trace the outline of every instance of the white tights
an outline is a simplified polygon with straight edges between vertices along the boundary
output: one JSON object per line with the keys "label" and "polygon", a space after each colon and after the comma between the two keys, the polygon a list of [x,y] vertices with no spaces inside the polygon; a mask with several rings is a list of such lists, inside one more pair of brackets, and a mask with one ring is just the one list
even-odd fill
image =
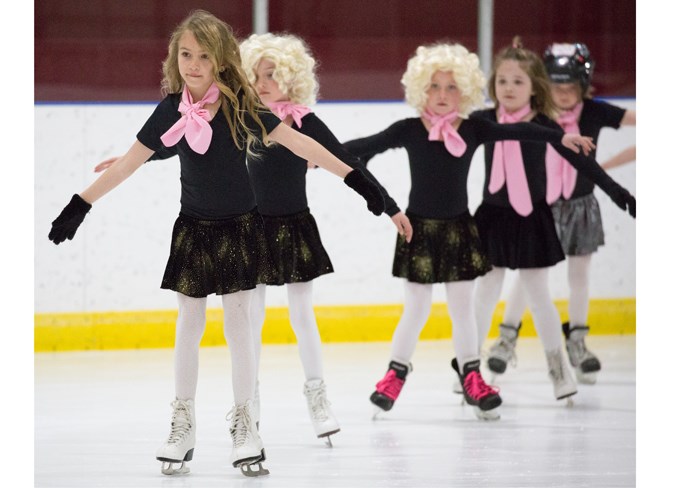
{"label": "white tights", "polygon": [[[250,323],[250,303],[253,291],[247,290],[221,296],[224,313],[224,333],[231,357],[234,404],[241,405],[254,397],[255,371],[256,365],[254,343]],[[194,399],[196,395],[199,360],[199,347],[206,325],[206,298],[195,298],[177,293],[179,308],[176,330],[174,360],[176,397],[181,400]]]}
{"label": "white tights", "polygon": [[[592,253],[587,255],[567,257],[567,264],[569,292],[569,301],[568,305],[569,321],[572,325],[586,325],[589,309],[589,289]],[[519,323],[527,306],[526,294],[519,278],[512,286],[507,300],[503,323],[515,326]]]}
{"label": "white tights", "polygon": [[[433,284],[422,284],[405,281],[404,286],[404,309],[393,336],[391,350],[391,359],[404,364],[409,364],[421,331],[429,316],[432,303]],[[479,359],[476,326],[472,303],[472,298],[474,281],[445,282],[445,287],[448,309],[453,325],[453,341],[457,360],[461,366],[471,360]]]}
{"label": "white tights", "polygon": [[[561,348],[561,325],[559,315],[550,295],[548,284],[548,268],[535,268],[531,269],[520,269],[518,278],[524,288],[526,302],[531,310],[537,332],[546,351]],[[475,314],[477,319],[478,339],[479,348],[483,343],[490,328],[494,311],[499,299],[506,269],[494,267],[489,273],[477,279],[475,294]]]}
{"label": "white tights", "polygon": [[[306,380],[323,378],[323,369],[321,351],[321,340],[312,303],[312,281],[307,282],[286,284],[287,289],[290,321],[297,340],[299,352]],[[255,351],[257,370],[260,361],[261,343],[261,337],[265,316],[265,285],[257,285],[252,301],[252,324],[255,340]]]}

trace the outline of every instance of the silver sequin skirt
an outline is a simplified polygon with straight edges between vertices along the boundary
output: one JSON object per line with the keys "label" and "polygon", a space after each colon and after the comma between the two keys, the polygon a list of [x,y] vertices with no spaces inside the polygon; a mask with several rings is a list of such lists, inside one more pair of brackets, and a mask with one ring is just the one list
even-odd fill
{"label": "silver sequin skirt", "polygon": [[559,200],[552,205],[552,211],[557,231],[564,253],[571,256],[587,255],[597,251],[598,247],[604,245],[604,234],[599,204],[593,193],[586,196],[569,200]]}

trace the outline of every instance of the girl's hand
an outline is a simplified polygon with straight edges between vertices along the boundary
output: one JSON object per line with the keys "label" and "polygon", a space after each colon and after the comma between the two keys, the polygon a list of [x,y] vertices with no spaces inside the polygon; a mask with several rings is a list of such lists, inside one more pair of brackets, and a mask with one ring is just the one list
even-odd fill
{"label": "girl's hand", "polygon": [[108,168],[116,162],[121,157],[112,157],[100,163],[95,167],[94,172],[97,173],[102,172]]}
{"label": "girl's hand", "polygon": [[408,217],[401,211],[391,217],[391,219],[397,228],[399,234],[404,236],[407,243],[411,242],[413,234],[413,229],[410,222]]}
{"label": "girl's hand", "polygon": [[592,149],[596,147],[591,138],[592,137],[584,136],[577,134],[568,133],[563,136],[562,141],[562,145],[568,148],[576,153],[580,153],[581,148],[583,151],[584,155],[588,155]]}

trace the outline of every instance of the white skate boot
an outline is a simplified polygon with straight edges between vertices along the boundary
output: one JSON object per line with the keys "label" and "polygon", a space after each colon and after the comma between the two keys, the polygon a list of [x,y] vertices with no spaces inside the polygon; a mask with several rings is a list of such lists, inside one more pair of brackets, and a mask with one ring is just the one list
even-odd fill
{"label": "white skate boot", "polygon": [[[156,459],[162,462],[161,472],[166,475],[185,474],[189,473],[190,469],[184,464],[192,459],[195,443],[195,427],[194,404],[194,400],[177,400],[171,403],[173,411],[170,434],[167,441],[156,451]],[[182,463],[178,469],[174,469],[173,463]]]}
{"label": "white skate boot", "polygon": [[521,327],[521,323],[516,327],[506,324],[500,324],[499,328],[500,332],[499,338],[495,342],[490,348],[487,366],[494,375],[503,374],[506,370],[508,364],[515,366],[517,361],[515,353],[516,341]]}
{"label": "white skate boot", "polygon": [[[245,476],[252,477],[268,475],[269,471],[263,467],[261,463],[265,460],[265,450],[257,429],[251,415],[252,403],[250,399],[243,405],[235,405],[231,411],[227,415],[226,419],[231,420],[230,433],[232,438],[233,444],[230,460],[234,467],[239,467]],[[255,470],[250,467],[254,465],[259,467]]]}
{"label": "white skate boot", "polygon": [[595,384],[598,372],[601,370],[601,364],[598,358],[586,348],[585,337],[589,331],[589,326],[576,326],[570,327],[569,322],[563,323],[563,329],[566,339],[566,347],[570,363],[574,369],[578,382],[586,384]]}
{"label": "white skate boot", "polygon": [[562,347],[545,352],[548,366],[548,374],[553,384],[554,393],[557,400],[567,398],[567,404],[572,405],[573,403],[570,397],[577,393],[576,383],[573,379],[563,356]]}
{"label": "white skate boot", "polygon": [[330,408],[330,403],[327,399],[326,394],[326,388],[322,379],[313,379],[305,382],[303,391],[306,398],[310,417],[316,434],[319,439],[325,437],[329,447],[333,447],[330,436],[340,431],[338,423]]}

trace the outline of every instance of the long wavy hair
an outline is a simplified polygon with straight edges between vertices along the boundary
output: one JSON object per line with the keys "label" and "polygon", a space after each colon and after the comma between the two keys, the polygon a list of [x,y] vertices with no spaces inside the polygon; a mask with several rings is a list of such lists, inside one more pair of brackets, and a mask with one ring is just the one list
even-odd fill
{"label": "long wavy hair", "polygon": [[163,94],[181,93],[185,85],[178,68],[179,40],[186,31],[190,31],[195,37],[201,48],[205,51],[213,65],[213,78],[221,94],[221,106],[229,127],[235,145],[241,150],[246,147],[248,153],[255,156],[254,145],[259,141],[253,130],[247,125],[246,114],[261,128],[263,144],[268,145],[268,134],[257,114],[257,110],[265,109],[246,76],[242,67],[238,43],[230,26],[205,10],[194,10],[177,27],[171,35],[167,56],[162,65],[163,72],[162,89]]}
{"label": "long wavy hair", "polygon": [[495,88],[497,67],[503,62],[509,60],[516,61],[529,77],[531,81],[534,92],[530,99],[531,107],[536,112],[542,113],[551,118],[557,117],[557,111],[550,90],[550,81],[544,64],[541,58],[534,52],[524,48],[520,36],[515,36],[511,45],[501,50],[496,56],[494,60],[493,67],[488,86],[489,95],[496,105],[498,105]]}

